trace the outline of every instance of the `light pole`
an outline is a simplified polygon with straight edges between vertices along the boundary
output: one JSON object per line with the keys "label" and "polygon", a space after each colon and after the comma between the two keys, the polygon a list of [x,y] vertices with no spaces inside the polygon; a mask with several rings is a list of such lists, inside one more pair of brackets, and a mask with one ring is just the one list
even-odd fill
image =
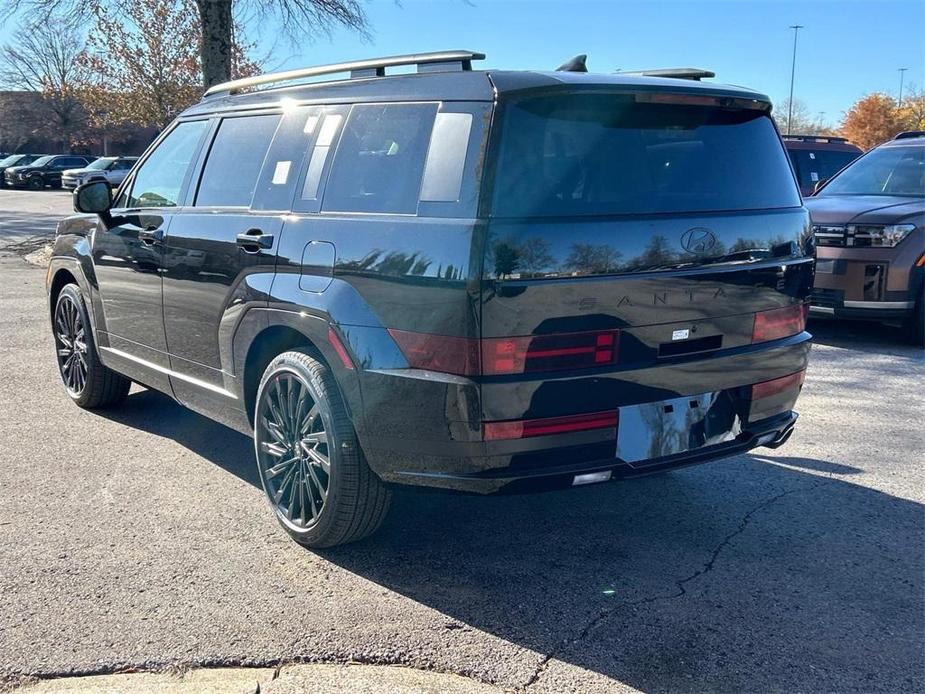
{"label": "light pole", "polygon": [[904,72],[908,70],[908,68],[899,68],[898,70],[900,74],[900,80],[898,98],[898,106],[901,107],[902,103],[903,86],[904,76]]}
{"label": "light pole", "polygon": [[797,43],[798,31],[805,27],[802,25],[792,25],[788,28],[794,29],[794,36],[792,62],[790,89],[790,95],[788,105],[788,112],[787,135],[791,135],[791,128],[793,105],[794,79],[795,75],[795,66]]}

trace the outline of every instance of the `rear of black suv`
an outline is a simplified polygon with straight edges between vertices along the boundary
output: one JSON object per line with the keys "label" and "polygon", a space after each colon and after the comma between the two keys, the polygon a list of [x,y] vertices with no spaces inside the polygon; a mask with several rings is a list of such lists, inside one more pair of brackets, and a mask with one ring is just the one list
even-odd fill
{"label": "rear of black suv", "polygon": [[482,272],[456,295],[459,329],[388,330],[407,363],[406,368],[360,370],[367,429],[360,437],[371,467],[386,480],[481,492],[579,484],[676,467],[736,454],[759,445],[778,446],[789,437],[796,418],[793,408],[803,382],[811,336],[803,329],[813,273],[808,219],[765,98],[689,89],[679,80],[650,80],[637,89],[597,84],[583,76],[565,75],[532,88],[511,90],[504,73],[491,75],[500,95],[492,123],[473,250]]}

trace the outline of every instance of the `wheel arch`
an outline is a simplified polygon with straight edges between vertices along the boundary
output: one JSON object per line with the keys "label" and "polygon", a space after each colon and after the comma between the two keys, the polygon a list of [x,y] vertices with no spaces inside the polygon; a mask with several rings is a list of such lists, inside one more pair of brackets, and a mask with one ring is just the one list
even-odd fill
{"label": "wheel arch", "polygon": [[[354,370],[345,368],[328,340],[329,322],[325,318],[280,310],[251,310],[248,315],[250,326],[239,326],[235,340],[235,363],[240,385],[240,395],[245,406],[249,423],[253,421],[257,389],[267,365],[278,355],[292,349],[304,349],[330,369],[344,399],[348,415],[357,426],[356,413],[361,411],[359,404],[359,388]],[[255,328],[255,322],[263,324]]]}

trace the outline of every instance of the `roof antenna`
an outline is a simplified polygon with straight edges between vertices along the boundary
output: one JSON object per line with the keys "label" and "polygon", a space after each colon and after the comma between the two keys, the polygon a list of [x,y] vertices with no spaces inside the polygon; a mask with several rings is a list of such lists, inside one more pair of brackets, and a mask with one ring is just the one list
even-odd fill
{"label": "roof antenna", "polygon": [[586,66],[587,54],[581,54],[574,57],[558,67],[555,71],[580,72],[585,73],[589,71]]}

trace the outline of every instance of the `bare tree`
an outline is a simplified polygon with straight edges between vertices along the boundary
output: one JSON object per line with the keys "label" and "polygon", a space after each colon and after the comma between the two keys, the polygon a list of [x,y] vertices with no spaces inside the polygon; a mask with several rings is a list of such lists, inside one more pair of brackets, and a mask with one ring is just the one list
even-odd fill
{"label": "bare tree", "polygon": [[83,68],[79,59],[84,49],[83,43],[72,26],[61,20],[51,20],[50,24],[23,27],[14,33],[12,41],[4,47],[0,59],[0,79],[10,89],[40,92],[52,120],[48,125],[65,148],[70,146],[79,130],[85,125],[84,113],[77,93],[84,79]]}
{"label": "bare tree", "polygon": [[[203,82],[206,88],[231,78],[235,40],[235,17],[243,18],[256,23],[275,18],[293,40],[311,38],[330,32],[336,27],[344,27],[358,31],[365,35],[368,31],[367,18],[360,0],[185,0],[194,4],[198,13],[200,28],[199,43]],[[72,22],[89,19],[97,9],[112,11],[118,6],[118,0],[3,0],[0,15],[8,17],[19,10],[26,10],[43,21],[55,17]]]}

